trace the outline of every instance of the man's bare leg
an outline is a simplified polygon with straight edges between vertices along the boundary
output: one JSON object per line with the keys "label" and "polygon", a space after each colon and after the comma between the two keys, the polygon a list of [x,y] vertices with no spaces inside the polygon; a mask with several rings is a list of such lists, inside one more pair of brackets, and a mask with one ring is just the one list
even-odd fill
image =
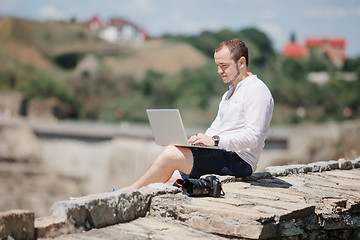
{"label": "man's bare leg", "polygon": [[158,157],[148,170],[134,183],[123,189],[137,189],[148,185],[152,183],[160,182],[164,183],[168,181],[172,176],[175,170],[179,170],[183,172],[188,174],[191,172],[193,165],[193,156],[191,150],[188,148],[178,147],[172,146],[168,146]]}
{"label": "man's bare leg", "polygon": [[168,181],[169,182],[174,182],[178,179],[183,177],[181,175],[179,171],[180,170],[175,170],[172,175]]}

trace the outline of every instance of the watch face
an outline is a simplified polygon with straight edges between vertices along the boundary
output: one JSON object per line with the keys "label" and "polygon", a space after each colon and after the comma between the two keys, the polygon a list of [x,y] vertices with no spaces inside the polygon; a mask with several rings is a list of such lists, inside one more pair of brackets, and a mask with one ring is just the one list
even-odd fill
{"label": "watch face", "polygon": [[215,134],[212,138],[214,141],[214,145],[216,146],[220,145],[219,144],[220,137],[216,135]]}
{"label": "watch face", "polygon": [[215,135],[211,138],[213,138],[213,140],[219,140],[219,136]]}

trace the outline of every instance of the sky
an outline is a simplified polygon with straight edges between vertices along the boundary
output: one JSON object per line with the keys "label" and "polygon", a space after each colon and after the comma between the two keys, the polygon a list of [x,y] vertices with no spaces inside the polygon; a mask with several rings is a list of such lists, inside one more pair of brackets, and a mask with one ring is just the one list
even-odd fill
{"label": "sky", "polygon": [[238,0],[113,0],[0,0],[0,16],[13,16],[40,21],[52,19],[61,20],[69,20],[74,17],[77,21],[86,21],[96,14],[103,20],[107,20],[113,17],[123,17],[145,29],[151,36],[156,37],[166,33],[195,35],[205,31],[216,31],[227,28],[235,31],[250,27],[255,27],[267,34],[271,40],[276,51],[281,51],[290,38],[291,32],[295,34],[298,43],[304,44],[306,37],[344,37],[346,41],[346,52],[349,57],[360,57],[360,0],[354,0],[286,0],[254,0],[250,1]]}

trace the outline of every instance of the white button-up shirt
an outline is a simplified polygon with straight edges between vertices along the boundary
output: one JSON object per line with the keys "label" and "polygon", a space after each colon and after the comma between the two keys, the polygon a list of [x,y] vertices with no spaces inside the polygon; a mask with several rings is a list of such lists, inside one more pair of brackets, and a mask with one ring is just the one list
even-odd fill
{"label": "white button-up shirt", "polygon": [[218,113],[214,121],[204,134],[211,136],[216,135],[220,135],[220,141],[219,146],[226,150],[235,152],[245,161],[251,165],[253,172],[255,172],[260,155],[265,145],[265,140],[268,134],[269,127],[272,116],[274,106],[274,102],[271,93],[265,84],[255,75],[251,75],[238,83],[235,90],[234,85],[230,85],[229,90],[224,94],[220,103]]}

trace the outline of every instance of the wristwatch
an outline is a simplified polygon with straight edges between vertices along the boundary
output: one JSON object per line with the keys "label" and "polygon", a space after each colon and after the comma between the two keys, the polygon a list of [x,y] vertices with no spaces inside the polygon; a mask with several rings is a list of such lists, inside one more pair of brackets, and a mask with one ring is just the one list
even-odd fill
{"label": "wristwatch", "polygon": [[214,142],[214,146],[219,146],[220,137],[218,135],[214,135],[213,137],[212,135],[212,138]]}

